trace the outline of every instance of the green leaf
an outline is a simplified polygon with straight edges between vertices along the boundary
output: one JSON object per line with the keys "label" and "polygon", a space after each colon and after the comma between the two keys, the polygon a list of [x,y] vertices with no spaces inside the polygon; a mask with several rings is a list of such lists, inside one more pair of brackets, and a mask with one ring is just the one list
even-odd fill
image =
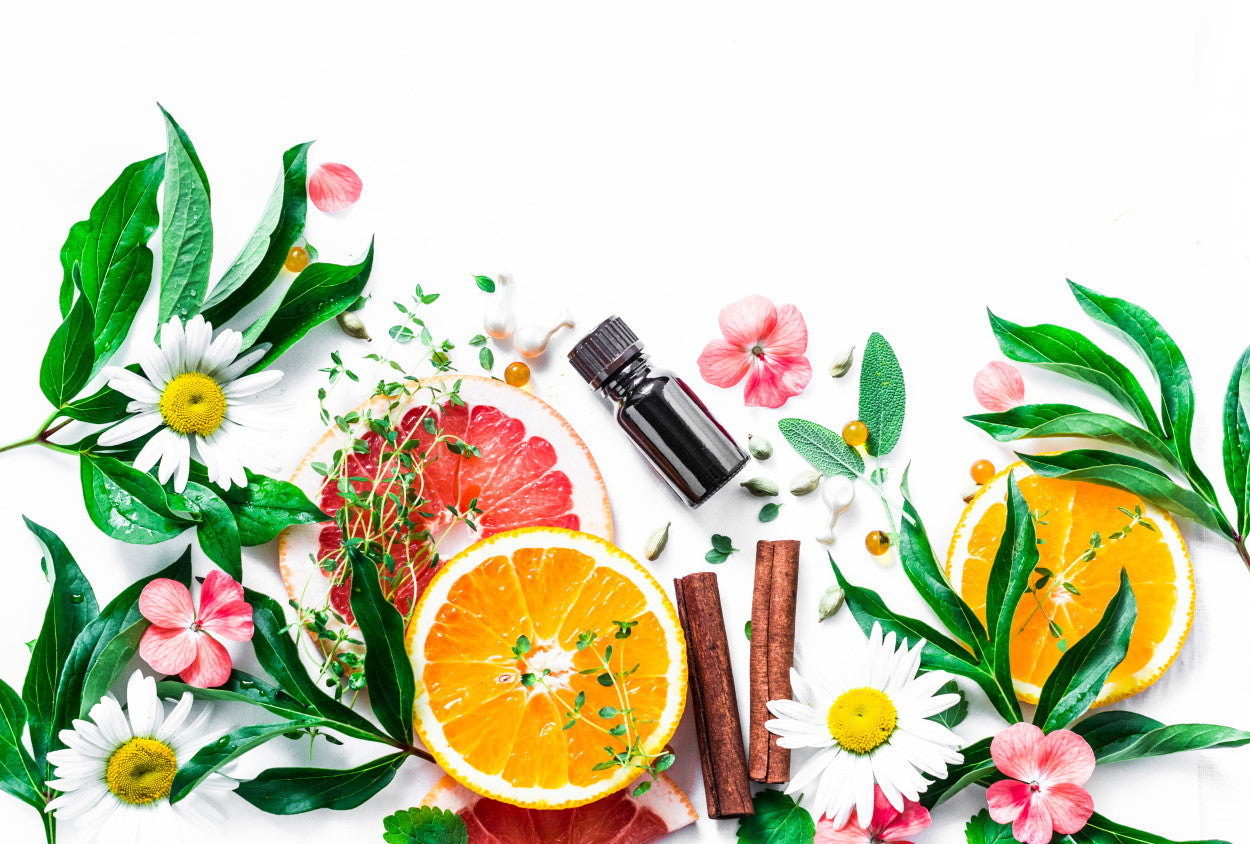
{"label": "green leaf", "polygon": [[174,315],[184,322],[199,312],[207,292],[213,247],[213,229],[211,220],[209,187],[206,175],[190,139],[169,113],[161,107],[166,124],[167,145],[165,183],[161,218],[162,240],[162,264],[158,323],[163,325]]}
{"label": "green leaf", "polygon": [[759,521],[765,523],[774,521],[778,517],[780,509],[782,505],[770,502],[764,505],[761,509],[758,516]]}
{"label": "green leaf", "polygon": [[1152,433],[1131,423],[1113,416],[1089,411],[1077,406],[1062,404],[1021,405],[1003,413],[990,413],[968,416],[964,419],[989,434],[998,442],[1049,437],[1075,437],[1095,439],[1132,448],[1166,464],[1181,470],[1180,462],[1164,440]]}
{"label": "green leaf", "polygon": [[246,801],[266,812],[277,815],[292,815],[319,809],[348,810],[360,806],[388,785],[409,756],[405,751],[385,756],[351,769],[341,770],[290,767],[265,770],[256,777],[238,785],[235,792]]}
{"label": "green leaf", "polygon": [[959,687],[956,681],[950,680],[938,690],[937,694],[955,694],[959,695],[959,701],[947,709],[928,717],[928,719],[953,729],[966,719],[969,709],[969,703],[967,697]]}
{"label": "green leaf", "polygon": [[1140,421],[1153,433],[1162,436],[1163,432],[1152,405],[1135,376],[1122,364],[1076,331],[1055,325],[1020,326],[989,312],[991,327],[1003,353],[1012,360],[1031,364],[1097,387],[1105,392]]}
{"label": "green leaf", "polygon": [[487,276],[478,275],[474,277],[477,287],[484,292],[491,293],[495,292],[496,288],[495,282]]}
{"label": "green leaf", "polygon": [[406,651],[405,627],[402,615],[382,594],[378,568],[355,547],[348,545],[347,552],[351,573],[350,606],[365,643],[367,653],[366,674],[372,707],[379,721],[391,736],[408,744],[412,742],[413,720],[412,716],[415,682],[412,666]]}
{"label": "green leaf", "polygon": [[101,455],[83,454],[80,461],[82,488],[88,514],[97,527],[110,537],[134,544],[156,544],[179,535],[193,523],[187,516],[175,513],[171,508],[165,491],[156,478],[114,458]]}
{"label": "green leaf", "polygon": [[230,507],[212,489],[190,480],[182,495],[190,505],[197,521],[196,534],[198,543],[208,558],[236,581],[242,581],[242,564],[240,540],[238,527]]}
{"label": "green leaf", "polygon": [[300,488],[289,482],[249,472],[247,473],[248,483],[246,487],[232,486],[229,490],[213,489],[230,507],[237,522],[240,543],[244,546],[253,546],[272,540],[286,527],[297,524],[315,524],[331,518],[317,507]]}
{"label": "green leaf", "polygon": [[956,795],[968,786],[996,773],[996,767],[991,757],[990,748],[992,738],[987,737],[971,744],[960,750],[964,761],[947,767],[947,775],[931,784],[920,796],[920,803],[930,810]]}
{"label": "green leaf", "polygon": [[484,346],[479,349],[479,363],[482,369],[489,371],[493,368],[494,362],[494,356],[493,351],[488,347]]}
{"label": "green leaf", "polygon": [[56,696],[62,670],[72,650],[75,640],[87,625],[97,617],[99,610],[91,585],[62,541],[55,533],[23,517],[27,527],[44,546],[43,567],[51,582],[51,592],[41,630],[32,650],[31,661],[22,691],[22,699],[30,716],[30,729],[34,763],[39,771],[44,768],[47,753],[52,747],[56,736],[55,725],[49,716],[55,712]]}
{"label": "green leaf", "polygon": [[1238,509],[1237,533],[1244,538],[1250,533],[1250,348],[1246,349],[1234,367],[1227,391],[1223,411],[1223,455],[1227,484]]}
{"label": "green leaf", "polygon": [[386,844],[468,844],[468,833],[464,820],[454,812],[429,806],[398,811],[383,820],[385,832],[382,838]]}
{"label": "green leaf", "polygon": [[815,834],[815,824],[810,813],[788,795],[774,789],[767,789],[755,795],[753,799],[754,815],[741,817],[738,821],[737,840],[743,844],[811,844]]}
{"label": "green leaf", "polygon": [[1226,841],[1210,839],[1198,841],[1179,842],[1118,824],[1096,813],[1095,812],[1081,831],[1066,837],[1054,839],[1059,844],[1128,844],[1230,844]]}
{"label": "green leaf", "polygon": [[[1006,518],[1001,540],[989,573],[986,596],[987,626],[989,637],[989,655],[995,677],[1002,688],[1012,688],[1011,664],[1012,623],[1018,604],[1028,586],[1029,579],[1038,563],[1039,555],[1030,508],[1020,490],[1013,473],[1008,479],[1008,494]],[[1013,709],[1016,721],[1020,720],[1020,711],[1017,704]]]}
{"label": "green leaf", "polygon": [[827,476],[839,475],[853,479],[862,474],[864,469],[863,459],[857,451],[848,446],[839,434],[814,422],[793,418],[782,418],[778,424],[780,431],[789,444],[814,468]]}
{"label": "green leaf", "polygon": [[1042,476],[1086,481],[1130,492],[1174,514],[1194,521],[1213,531],[1231,536],[1231,529],[1198,494],[1177,484],[1160,470],[1140,460],[1113,452],[1091,449],[1079,449],[1052,455],[1018,455],[1029,467]]}
{"label": "green leaf", "polygon": [[360,263],[346,266],[328,263],[312,264],[298,275],[281,300],[244,332],[244,346],[267,343],[272,347],[250,371],[258,371],[267,367],[313,328],[344,311],[359,298],[371,274],[374,252],[372,240],[367,253]]}
{"label": "green leaf", "polygon": [[71,228],[60,254],[63,273],[60,295],[62,317],[68,316],[73,298],[75,266],[85,296],[92,307],[95,371],[102,367],[120,347],[128,333],[152,280],[153,252],[146,246],[158,226],[157,194],[164,176],[165,155],[161,155],[128,165],[93,206],[88,217]]}
{"label": "green leaf", "polygon": [[1147,717],[1127,712],[1100,712],[1070,728],[1087,739],[1100,764],[1166,755],[1194,750],[1239,747],[1250,743],[1250,732],[1212,724],[1182,724],[1168,726]]}
{"label": "green leaf", "polygon": [[1011,824],[999,824],[991,819],[987,810],[983,809],[969,820],[965,828],[965,832],[967,844],[1000,844],[1000,842],[1015,842]]}
{"label": "green leaf", "polygon": [[93,424],[105,424],[119,421],[129,416],[127,408],[131,400],[128,396],[106,385],[95,393],[74,400],[63,406],[60,412],[62,416]]}
{"label": "green leaf", "polygon": [[170,803],[175,803],[186,797],[190,792],[208,777],[247,752],[273,739],[295,731],[321,726],[321,722],[314,719],[303,718],[281,722],[243,727],[227,733],[202,748],[178,768],[173,781],[169,797]]}
{"label": "green leaf", "polygon": [[27,709],[20,696],[4,681],[0,679],[0,789],[42,812],[45,805],[43,790],[44,777],[23,742],[27,721]]}
{"label": "green leaf", "polygon": [[1079,641],[1064,652],[1042,688],[1033,721],[1046,732],[1067,727],[1091,706],[1112,670],[1125,658],[1137,614],[1136,602],[1126,572],[1121,569],[1119,588],[1096,625]]}
{"label": "green leaf", "polygon": [[273,191],[260,221],[249,239],[224,275],[213,288],[204,305],[203,312],[205,319],[215,326],[223,325],[266,291],[279,275],[289,252],[304,231],[307,202],[307,155],[311,141],[291,147],[283,154],[283,171]]}
{"label": "green leaf", "polygon": [[885,456],[897,445],[903,426],[906,403],[906,393],[903,373],[893,348],[881,334],[874,332],[869,337],[862,357],[859,390],[859,419],[867,426],[869,434],[865,447],[869,455]]}
{"label": "green leaf", "polygon": [[94,320],[90,303],[85,295],[80,295],[74,302],[67,316],[54,332],[41,362],[39,380],[41,390],[50,403],[58,409],[70,401],[89,381],[95,357],[93,341]]}

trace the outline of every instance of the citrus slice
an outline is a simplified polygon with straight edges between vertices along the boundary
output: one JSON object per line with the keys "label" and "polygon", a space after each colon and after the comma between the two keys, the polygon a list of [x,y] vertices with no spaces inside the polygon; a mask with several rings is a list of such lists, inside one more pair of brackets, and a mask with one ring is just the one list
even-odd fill
{"label": "citrus slice", "polygon": [[[382,579],[389,597],[406,617],[438,567],[427,540],[409,538],[423,529],[437,537],[440,559],[453,555],[477,539],[519,527],[552,526],[583,530],[610,539],[613,525],[606,489],[595,462],[582,440],[556,411],[529,392],[490,378],[449,374],[422,380],[408,404],[390,411],[399,444],[411,440],[407,453],[413,458],[427,452],[422,475],[412,483],[425,501],[406,515],[417,524],[406,528],[392,505],[373,522],[367,507],[345,502],[337,483],[328,481],[316,468],[333,465],[335,452],[351,445],[351,438],[334,427],[310,449],[291,479],[331,516],[348,507],[348,536],[381,542],[380,560],[389,554],[399,575]],[[288,594],[305,606],[321,606],[327,599],[332,609],[350,622],[350,579],[346,576],[342,529],[336,525],[290,527],[279,537],[279,562]],[[386,485],[402,468],[403,457],[376,432],[359,437],[369,450],[348,455],[344,474],[359,495],[375,490],[381,498],[396,491]],[[362,416],[368,406],[377,416],[387,412],[385,401],[375,400],[356,409]],[[481,511],[467,523],[456,519],[450,508],[467,515],[473,506]],[[456,444],[462,440],[480,451],[480,456],[466,455]],[[448,437],[435,445],[431,429]],[[458,403],[448,396],[458,382]],[[443,396],[431,403],[432,390]]]}
{"label": "citrus slice", "polygon": [[582,807],[554,810],[525,809],[480,796],[448,777],[443,777],[423,798],[421,806],[434,806],[456,813],[466,822],[469,844],[647,844],[694,822],[699,817],[689,799],[667,775],[661,774],[646,793],[637,798],[622,790]]}
{"label": "citrus slice", "polygon": [[415,721],[420,737],[445,771],[473,791],[513,805],[544,809],[578,806],[601,798],[639,777],[639,767],[663,755],[682,713],[686,695],[685,643],[674,607],[652,576],[628,555],[596,536],[557,528],[527,528],[481,540],[444,565],[426,588],[407,632],[417,686]]}
{"label": "citrus slice", "polygon": [[1094,704],[1106,704],[1133,695],[1155,682],[1173,662],[1188,634],[1194,613],[1195,595],[1192,567],[1183,538],[1169,514],[1128,492],[1084,482],[1044,478],[1033,473],[1024,463],[1015,463],[986,483],[966,508],[955,531],[945,565],[952,584],[984,622],[988,577],[1006,522],[1007,475],[1012,471],[1033,514],[1040,558],[1028,591],[1019,602],[1012,624],[1011,665],[1016,694],[1023,702],[1037,703],[1042,686],[1066,648],[1075,643],[1097,624],[1118,588],[1120,570],[1125,569],[1136,600],[1138,614],[1125,660],[1113,670]]}

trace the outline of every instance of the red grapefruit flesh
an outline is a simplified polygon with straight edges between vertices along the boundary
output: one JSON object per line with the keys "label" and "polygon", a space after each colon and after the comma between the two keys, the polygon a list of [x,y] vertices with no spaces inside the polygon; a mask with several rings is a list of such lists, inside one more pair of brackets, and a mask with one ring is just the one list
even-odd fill
{"label": "red grapefruit flesh", "polygon": [[422,804],[457,812],[466,822],[469,844],[648,844],[694,822],[698,816],[688,798],[668,776],[662,774],[644,795],[636,798],[629,796],[632,789],[624,789],[595,802],[573,808],[549,810],[525,809],[477,795],[448,776],[440,780],[423,799]]}

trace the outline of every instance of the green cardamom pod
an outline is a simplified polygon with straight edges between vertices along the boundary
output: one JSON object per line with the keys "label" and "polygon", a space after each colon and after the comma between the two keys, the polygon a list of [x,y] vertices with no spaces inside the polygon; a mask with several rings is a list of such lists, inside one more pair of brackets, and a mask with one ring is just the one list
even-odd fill
{"label": "green cardamom pod", "polygon": [[759,460],[767,460],[772,456],[773,448],[770,442],[762,436],[757,436],[753,434],[748,434],[748,452],[755,458]]}
{"label": "green cardamom pod", "polygon": [[792,495],[799,496],[803,496],[811,493],[817,489],[823,476],[821,473],[813,470],[809,470],[800,473],[793,478],[789,488]]}
{"label": "green cardamom pod", "polygon": [[825,591],[820,600],[818,609],[819,619],[822,622],[837,613],[844,603],[845,595],[843,589],[836,583]]}
{"label": "green cardamom pod", "polygon": [[755,477],[741,483],[740,485],[754,495],[760,497],[769,497],[779,495],[779,488],[777,484],[771,480],[761,477]]}
{"label": "green cardamom pod", "polygon": [[653,561],[657,559],[666,547],[668,539],[671,522],[669,522],[651,533],[646,542],[644,549],[644,554],[648,560]]}
{"label": "green cardamom pod", "polygon": [[371,341],[371,337],[364,323],[358,315],[351,311],[344,311],[337,315],[336,319],[340,327],[344,333],[353,338]]}

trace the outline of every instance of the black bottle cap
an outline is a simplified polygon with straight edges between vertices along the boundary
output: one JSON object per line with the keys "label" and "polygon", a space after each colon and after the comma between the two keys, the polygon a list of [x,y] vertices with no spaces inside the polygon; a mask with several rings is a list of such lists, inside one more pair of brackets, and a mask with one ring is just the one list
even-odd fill
{"label": "black bottle cap", "polygon": [[606,319],[574,346],[568,354],[570,362],[579,375],[593,387],[597,388],[616,373],[623,365],[642,351],[643,345],[637,336],[621,318],[612,316]]}

